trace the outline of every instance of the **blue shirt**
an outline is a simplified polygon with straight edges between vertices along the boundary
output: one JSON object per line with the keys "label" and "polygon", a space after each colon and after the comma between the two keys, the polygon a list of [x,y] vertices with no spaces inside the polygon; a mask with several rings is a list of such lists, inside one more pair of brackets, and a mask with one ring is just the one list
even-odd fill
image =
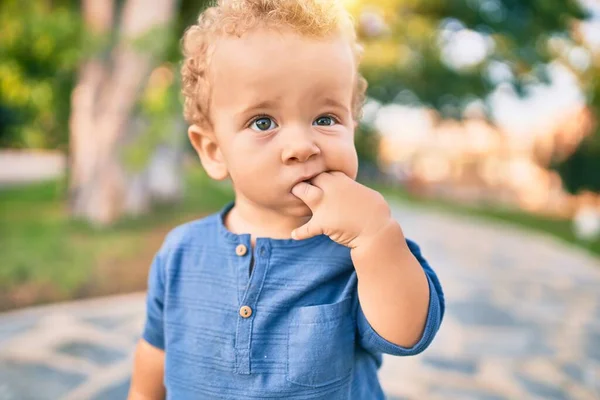
{"label": "blue shirt", "polygon": [[357,278],[348,249],[323,235],[304,240],[257,238],[254,250],[251,249],[250,234],[233,234],[223,225],[223,217],[234,204],[229,204],[219,213],[180,226],[168,234],[150,269],[146,321],[142,337],[150,344],[165,351],[165,384],[168,399],[357,399],[385,399],[376,374],[384,353],[405,356],[421,353],[430,343],[438,330],[444,311],[444,299],[439,281],[414,242],[407,240],[408,246],[421,264],[428,278],[430,293],[428,316],[422,337],[413,348],[404,348],[387,341],[375,332],[362,312],[357,295]]}

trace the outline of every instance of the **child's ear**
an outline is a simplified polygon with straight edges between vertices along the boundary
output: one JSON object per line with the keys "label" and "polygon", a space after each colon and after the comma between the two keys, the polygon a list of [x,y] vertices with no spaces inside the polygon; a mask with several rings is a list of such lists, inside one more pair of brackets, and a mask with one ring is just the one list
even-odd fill
{"label": "child's ear", "polygon": [[224,180],[229,176],[225,161],[213,131],[211,130],[203,129],[197,125],[193,125],[188,128],[188,136],[191,143],[197,153],[204,168],[209,176],[216,180]]}

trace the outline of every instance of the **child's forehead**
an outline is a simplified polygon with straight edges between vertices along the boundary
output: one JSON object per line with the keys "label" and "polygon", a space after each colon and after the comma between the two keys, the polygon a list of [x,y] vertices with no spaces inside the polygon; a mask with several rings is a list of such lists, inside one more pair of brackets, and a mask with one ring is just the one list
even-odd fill
{"label": "child's forehead", "polygon": [[263,69],[269,66],[287,66],[294,63],[305,63],[308,68],[311,63],[332,61],[343,62],[354,64],[354,55],[349,41],[340,34],[333,34],[321,37],[307,37],[290,30],[254,29],[240,37],[228,35],[220,38],[215,43],[211,64],[217,64],[213,69],[222,68],[228,64],[234,64],[239,68],[250,69],[254,68]]}
{"label": "child's forehead", "polygon": [[334,88],[345,89],[348,85],[353,86],[355,70],[355,60],[350,44],[343,36],[335,35],[319,38],[311,38],[290,32],[266,30],[257,30],[241,37],[224,37],[216,43],[211,65],[211,81],[215,86],[236,87],[236,90],[258,90],[266,92],[277,89],[277,86],[297,86],[301,84],[308,87]]}

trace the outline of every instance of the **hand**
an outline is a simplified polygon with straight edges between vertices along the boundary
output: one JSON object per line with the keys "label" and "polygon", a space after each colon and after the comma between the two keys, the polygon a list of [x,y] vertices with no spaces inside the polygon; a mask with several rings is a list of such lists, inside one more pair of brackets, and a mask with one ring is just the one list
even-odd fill
{"label": "hand", "polygon": [[353,249],[357,247],[375,235],[392,221],[390,210],[388,204],[380,193],[360,184],[341,172],[324,172],[312,179],[310,183],[304,182],[299,183],[292,188],[292,193],[306,204],[312,211],[312,218],[304,225],[292,231],[292,238],[299,240],[322,234],[326,235],[336,242]]}

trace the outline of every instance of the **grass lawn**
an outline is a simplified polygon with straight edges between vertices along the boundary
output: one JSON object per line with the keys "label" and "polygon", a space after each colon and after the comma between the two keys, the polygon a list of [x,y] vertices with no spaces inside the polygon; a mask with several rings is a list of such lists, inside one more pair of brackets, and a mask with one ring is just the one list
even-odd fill
{"label": "grass lawn", "polygon": [[109,229],[97,230],[81,222],[70,221],[67,214],[63,183],[51,182],[24,187],[0,190],[0,302],[0,310],[53,301],[145,289],[147,270],[153,257],[167,232],[178,224],[197,218],[220,209],[232,196],[229,187],[212,182],[198,168],[188,176],[187,189],[183,202],[174,206],[162,206],[150,215],[138,218],[125,219]]}
{"label": "grass lawn", "polygon": [[396,188],[373,185],[371,187],[378,190],[389,198],[392,198],[405,203],[426,207],[430,207],[439,210],[452,213],[485,218],[493,220],[497,220],[513,224],[522,228],[544,232],[576,245],[587,250],[593,254],[600,257],[600,238],[588,242],[579,240],[576,236],[572,228],[571,221],[560,219],[554,219],[530,214],[516,210],[512,210],[501,208],[483,207],[461,204],[440,199],[428,199],[413,195],[400,188]]}

